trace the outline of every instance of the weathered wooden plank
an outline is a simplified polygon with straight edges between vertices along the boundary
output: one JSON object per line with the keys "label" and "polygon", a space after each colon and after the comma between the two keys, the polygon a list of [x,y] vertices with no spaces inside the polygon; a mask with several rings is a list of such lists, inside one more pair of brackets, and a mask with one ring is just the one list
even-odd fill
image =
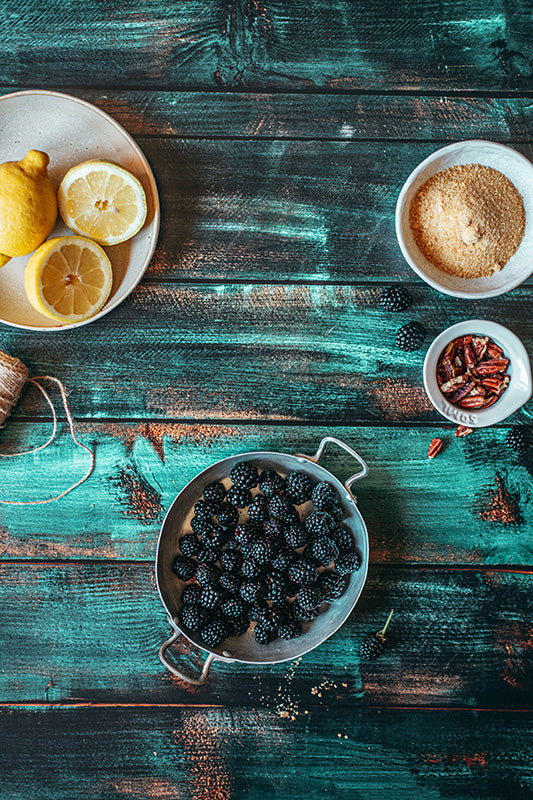
{"label": "weathered wooden plank", "polygon": [[[39,6],[27,1],[3,4],[0,19],[4,34],[0,48],[0,84],[33,84],[38,74],[40,86],[138,86],[189,89],[253,89],[312,90],[318,88],[348,91],[375,90],[489,90],[518,91],[531,88],[532,65],[531,42],[532,26],[529,4],[522,0],[505,7],[497,0],[449,0],[438,10],[423,0],[416,0],[407,6],[392,2],[371,5],[363,0],[315,0],[310,9],[295,3],[269,3],[267,7],[242,1],[212,0],[208,3],[192,2],[178,6],[157,0],[140,9],[128,0],[112,7],[94,2],[82,6],[53,2]],[[69,69],[63,69],[67,56]]]}
{"label": "weathered wooden plank", "polygon": [[[442,142],[478,138],[514,143],[530,141],[533,124],[533,103],[531,98],[512,97],[499,98],[439,96],[323,94],[220,92],[191,92],[78,89],[72,93],[95,104],[111,115],[134,136],[176,137],[181,139],[198,138],[228,138],[330,140],[344,140],[376,139],[383,141],[413,140]],[[13,91],[13,87],[2,87],[0,94]]]}
{"label": "weathered wooden plank", "polygon": [[[228,419],[331,422],[354,425],[367,421],[386,423],[423,421],[435,423],[441,419],[426,397],[421,380],[425,347],[414,353],[401,352],[394,345],[395,330],[408,319],[419,319],[428,330],[427,346],[438,332],[461,319],[513,320],[511,326],[531,351],[533,344],[533,320],[530,313],[531,289],[521,287],[502,298],[471,302],[439,295],[420,282],[414,289],[415,301],[406,314],[388,314],[377,310],[378,287],[274,285],[193,286],[163,283],[141,286],[110,315],[83,328],[62,333],[39,334],[6,328],[1,346],[24,361],[33,374],[58,374],[69,388],[77,416],[177,420]],[[35,402],[35,392],[19,409],[26,414]]]}
{"label": "weathered wooden plank", "polygon": [[531,715],[507,713],[392,711],[365,710],[354,713],[315,710],[294,720],[283,720],[262,709],[97,708],[13,709],[0,713],[5,739],[0,777],[5,800],[20,800],[35,796],[47,800],[70,800],[81,797],[175,800],[183,798],[229,800],[277,800],[334,797],[343,800],[370,796],[384,800],[465,800],[524,800],[531,797],[533,778],[529,747],[533,728]]}
{"label": "weathered wooden plank", "polygon": [[[88,482],[60,501],[47,505],[21,507],[0,506],[0,558],[5,559],[153,559],[161,522],[175,495],[198,473],[222,457],[255,450],[314,453],[321,438],[332,432],[360,452],[369,463],[370,475],[355,486],[359,507],[368,527],[373,562],[405,564],[531,564],[533,557],[529,531],[533,529],[533,508],[529,500],[533,465],[529,454],[517,456],[503,445],[507,427],[480,430],[465,439],[454,439],[452,426],[418,427],[345,427],[223,424],[137,423],[84,423],[79,426],[80,439],[96,449],[96,470]],[[66,434],[57,446],[34,456],[0,461],[0,480],[3,499],[37,499],[58,494],[86,471],[88,456],[84,451],[75,449]],[[0,438],[1,450],[12,451],[46,440],[50,425],[10,422]],[[343,480],[354,471],[351,458],[332,446],[324,455],[323,464]],[[441,437],[446,446],[433,462],[426,458],[428,443],[433,436]]]}
{"label": "weathered wooden plank", "polygon": [[[332,280],[352,283],[415,278],[402,256],[395,236],[394,219],[396,201],[404,181],[417,164],[436,149],[436,145],[427,143],[339,141],[197,141],[140,137],[140,142],[154,169],[162,200],[162,226],[158,248],[150,266],[150,277],[220,280]],[[532,157],[531,145],[519,144],[515,148]]]}
{"label": "weathered wooden plank", "polygon": [[[171,677],[157,659],[157,650],[171,630],[156,592],[152,564],[73,563],[1,565],[0,584],[4,642],[0,653],[0,701],[5,702],[159,702],[266,707],[275,713],[296,702],[302,712],[318,704],[337,711],[367,705],[435,707],[530,708],[533,695],[529,643],[532,605],[531,574],[519,572],[372,568],[360,602],[344,626],[332,638],[298,661],[263,667],[216,663],[206,685],[193,689]],[[391,607],[396,610],[389,630],[391,647],[376,661],[361,660],[358,648],[366,632],[382,627]],[[187,647],[181,645],[176,656],[186,671],[198,672],[198,659],[189,656]]]}

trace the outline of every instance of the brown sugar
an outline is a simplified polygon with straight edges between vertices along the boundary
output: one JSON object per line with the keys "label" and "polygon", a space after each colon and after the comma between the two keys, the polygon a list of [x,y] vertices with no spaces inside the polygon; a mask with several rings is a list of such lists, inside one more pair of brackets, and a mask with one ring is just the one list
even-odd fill
{"label": "brown sugar", "polygon": [[417,191],[411,203],[409,222],[416,244],[426,258],[435,266],[446,273],[463,278],[475,278],[489,276],[502,268],[517,250],[524,235],[525,223],[525,211],[521,195],[511,181],[498,170],[478,164],[468,164],[452,167],[437,173],[427,180]]}

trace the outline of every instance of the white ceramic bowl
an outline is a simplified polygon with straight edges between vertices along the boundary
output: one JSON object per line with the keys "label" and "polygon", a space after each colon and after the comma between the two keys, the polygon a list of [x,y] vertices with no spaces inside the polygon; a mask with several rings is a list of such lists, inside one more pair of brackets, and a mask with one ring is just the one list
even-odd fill
{"label": "white ceramic bowl", "polygon": [[[396,208],[396,233],[401,250],[405,258],[414,271],[429,284],[441,292],[454,296],[471,299],[492,297],[505,293],[527,279],[533,272],[533,164],[521,154],[505,145],[483,140],[471,140],[454,143],[438,150],[423,161],[408,177],[399,195]],[[409,212],[412,199],[420,186],[436,173],[453,166],[472,163],[478,163],[498,170],[507,176],[522,196],[526,215],[526,225],[523,239],[517,251],[500,271],[489,277],[466,279],[453,276],[441,271],[427,260],[416,245],[409,224]]]}
{"label": "white ceramic bowl", "polygon": [[[489,426],[501,421],[516,411],[528,401],[532,394],[532,379],[530,362],[528,354],[520,339],[512,331],[497,323],[486,320],[468,320],[449,327],[436,337],[426,353],[423,370],[424,385],[428,396],[434,407],[446,418],[455,423],[475,428]],[[448,343],[458,337],[470,334],[488,336],[504,351],[505,357],[511,359],[506,373],[510,375],[510,382],[500,399],[487,409],[477,410],[462,409],[451,404],[440,391],[436,377],[437,363],[440,355]]]}

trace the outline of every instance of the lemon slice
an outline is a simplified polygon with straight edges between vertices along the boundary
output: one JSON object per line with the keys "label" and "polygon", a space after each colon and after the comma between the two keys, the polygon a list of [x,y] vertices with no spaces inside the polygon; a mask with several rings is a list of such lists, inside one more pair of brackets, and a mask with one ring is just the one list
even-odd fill
{"label": "lemon slice", "polygon": [[49,318],[65,324],[86,320],[95,315],[104,305],[111,291],[113,278],[111,263],[102,248],[91,240],[76,235],[49,239],[33,253],[27,264],[25,274],[25,289],[28,300],[35,309]]}
{"label": "lemon slice", "polygon": [[88,161],[71,168],[64,177],[59,188],[58,198],[60,213],[66,225],[77,234],[88,237],[102,245],[113,245],[128,240],[136,234],[144,223],[147,211],[146,197],[140,182],[128,171],[112,163],[101,161]]}

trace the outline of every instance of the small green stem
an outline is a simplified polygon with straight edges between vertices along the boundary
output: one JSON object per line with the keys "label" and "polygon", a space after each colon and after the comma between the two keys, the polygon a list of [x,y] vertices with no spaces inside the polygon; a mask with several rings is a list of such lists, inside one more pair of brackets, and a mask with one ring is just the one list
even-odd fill
{"label": "small green stem", "polygon": [[392,609],[390,613],[386,623],[384,627],[379,633],[380,636],[384,636],[394,611],[394,609]]}

